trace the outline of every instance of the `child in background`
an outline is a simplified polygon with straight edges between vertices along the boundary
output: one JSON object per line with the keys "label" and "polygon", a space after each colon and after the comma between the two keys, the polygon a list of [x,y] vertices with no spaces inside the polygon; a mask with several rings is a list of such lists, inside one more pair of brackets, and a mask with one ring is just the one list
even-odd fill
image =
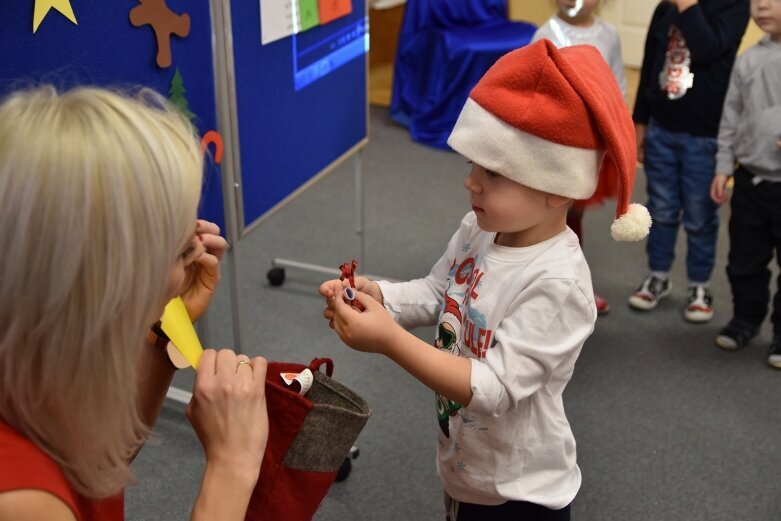
{"label": "child in background", "polygon": [[[566,520],[582,479],[576,462],[575,441],[564,412],[562,394],[573,373],[575,362],[597,319],[590,274],[576,235],[565,224],[570,201],[591,197],[599,175],[610,175],[623,182],[612,235],[619,240],[642,240],[651,224],[645,208],[628,204],[634,181],[636,162],[632,122],[619,90],[599,52],[591,46],[576,46],[559,50],[547,39],[504,55],[483,77],[469,96],[448,142],[451,147],[474,163],[465,183],[473,210],[465,216],[445,252],[426,278],[395,284],[356,277],[357,297],[366,310],[359,313],[342,299],[343,284],[338,280],[325,282],[319,290],[328,303],[324,315],[343,341],[354,349],[385,354],[437,393],[439,430],[438,471],[444,486],[446,506],[451,521],[522,519]],[[402,328],[438,324],[435,345],[423,342]]]}
{"label": "child in background", "polygon": [[638,158],[644,165],[647,178],[648,206],[653,222],[647,245],[650,273],[628,300],[629,307],[639,310],[653,310],[672,290],[669,274],[674,258],[676,240],[681,221],[687,233],[687,273],[689,281],[688,299],[683,312],[685,319],[691,322],[707,322],[713,317],[713,298],[708,286],[714,265],[718,228],[718,206],[710,198],[709,191],[715,168],[716,140],[719,121],[733,63],[749,18],[749,0],[666,0],[659,3],[653,15],[648,32],[633,118],[636,126]]}
{"label": "child in background", "polygon": [[[737,58],[731,77],[719,128],[716,173],[711,186],[711,196],[718,205],[726,201],[725,186],[728,178],[734,174],[734,190],[731,203],[732,212],[729,225],[730,249],[727,271],[733,295],[734,316],[715,339],[719,347],[730,350],[742,348],[756,335],[767,314],[770,276],[768,265],[775,249],[778,256],[781,252],[781,138],[781,0],[751,0],[751,15],[755,22],[767,35],[756,45]],[[767,360],[772,367],[781,368],[781,290],[774,295],[772,317],[774,333]]]}
{"label": "child in background", "polygon": [[532,43],[544,38],[550,39],[558,49],[575,45],[586,44],[595,46],[608,64],[621,90],[622,94],[626,99],[626,77],[619,36],[616,29],[594,14],[599,4],[599,0],[556,0],[558,10],[552,17],[539,27],[532,38]]}
{"label": "child in background", "polygon": [[[532,43],[544,38],[551,40],[559,48],[582,44],[594,45],[608,64],[621,90],[622,94],[626,99],[626,78],[619,37],[616,29],[593,14],[600,0],[557,0],[558,11],[546,23],[539,27],[532,38]],[[567,216],[567,224],[577,235],[582,246],[583,242],[582,223],[584,212],[589,206],[602,203],[605,198],[615,198],[618,190],[616,179],[600,178],[597,189],[592,197],[584,201],[576,201],[570,209]],[[608,313],[610,308],[608,302],[595,292],[595,299],[598,313],[602,315]]]}

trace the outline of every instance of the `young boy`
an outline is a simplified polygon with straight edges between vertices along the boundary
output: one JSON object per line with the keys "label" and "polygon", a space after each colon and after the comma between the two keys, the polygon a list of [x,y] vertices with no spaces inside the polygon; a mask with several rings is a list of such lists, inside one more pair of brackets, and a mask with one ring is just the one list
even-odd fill
{"label": "young boy", "polygon": [[713,298],[708,286],[714,265],[718,228],[718,207],[708,196],[715,166],[716,140],[719,120],[732,66],[749,18],[749,0],[662,0],[654,12],[648,32],[633,118],[636,124],[638,157],[644,163],[648,190],[648,206],[653,222],[647,245],[650,273],[628,300],[629,307],[646,312],[657,307],[659,300],[670,294],[672,287],[668,276],[674,259],[676,239],[681,221],[687,233],[687,272],[690,292],[683,313],[689,322],[707,322],[713,317]]}
{"label": "young boy", "polygon": [[[562,395],[583,344],[594,328],[596,313],[590,274],[575,234],[565,226],[567,209],[573,200],[588,198],[596,187],[598,174],[617,176],[622,184],[613,236],[621,240],[639,240],[646,235],[651,221],[644,207],[628,204],[635,173],[635,146],[631,119],[609,68],[593,46],[576,46],[559,50],[547,39],[505,55],[490,69],[473,90],[450,137],[449,145],[474,163],[465,183],[474,210],[466,215],[443,255],[426,278],[395,284],[356,277],[358,299],[366,308],[359,313],[343,301],[341,281],[328,281],[319,288],[329,305],[323,313],[342,340],[354,349],[385,354],[437,393],[439,428],[438,469],[445,491],[450,521],[514,519],[569,520],[569,508],[582,479],[576,462],[575,442],[564,413]],[[438,324],[435,348],[401,328]]]}
{"label": "young boy", "polygon": [[[715,339],[719,347],[730,350],[742,348],[756,335],[767,314],[770,276],[768,265],[774,251],[781,252],[781,139],[781,0],[751,0],[751,16],[767,35],[756,45],[738,57],[732,73],[719,128],[716,172],[711,189],[711,197],[719,205],[726,201],[725,184],[734,171],[734,190],[731,203],[732,212],[729,226],[730,248],[727,272],[732,289],[734,309],[733,317]],[[772,367],[781,368],[781,292],[775,293],[771,320],[775,329],[767,360]]]}

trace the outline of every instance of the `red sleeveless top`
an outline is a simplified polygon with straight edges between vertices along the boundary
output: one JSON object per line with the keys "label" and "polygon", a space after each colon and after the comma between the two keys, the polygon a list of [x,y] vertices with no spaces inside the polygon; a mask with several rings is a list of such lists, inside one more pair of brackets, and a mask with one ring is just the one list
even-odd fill
{"label": "red sleeveless top", "polygon": [[78,521],[124,521],[124,491],[111,498],[100,500],[86,498],[77,493],[70,485],[61,469],[55,461],[28,439],[23,437],[0,418],[0,493],[25,489],[34,489],[50,493],[65,503],[72,511]]}

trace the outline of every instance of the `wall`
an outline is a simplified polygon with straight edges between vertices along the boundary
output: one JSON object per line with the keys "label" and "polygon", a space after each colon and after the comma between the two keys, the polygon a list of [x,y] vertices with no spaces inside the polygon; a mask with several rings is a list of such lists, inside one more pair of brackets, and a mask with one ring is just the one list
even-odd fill
{"label": "wall", "polygon": [[511,19],[527,21],[539,25],[545,22],[556,10],[556,4],[554,0],[508,0],[509,15]]}

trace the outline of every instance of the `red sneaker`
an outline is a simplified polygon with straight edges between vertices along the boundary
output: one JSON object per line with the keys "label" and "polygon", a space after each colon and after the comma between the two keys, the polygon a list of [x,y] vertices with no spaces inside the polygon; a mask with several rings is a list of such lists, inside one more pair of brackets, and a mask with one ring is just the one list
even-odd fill
{"label": "red sneaker", "polygon": [[610,307],[608,302],[604,298],[599,295],[595,293],[594,295],[598,316],[606,315],[610,311]]}

